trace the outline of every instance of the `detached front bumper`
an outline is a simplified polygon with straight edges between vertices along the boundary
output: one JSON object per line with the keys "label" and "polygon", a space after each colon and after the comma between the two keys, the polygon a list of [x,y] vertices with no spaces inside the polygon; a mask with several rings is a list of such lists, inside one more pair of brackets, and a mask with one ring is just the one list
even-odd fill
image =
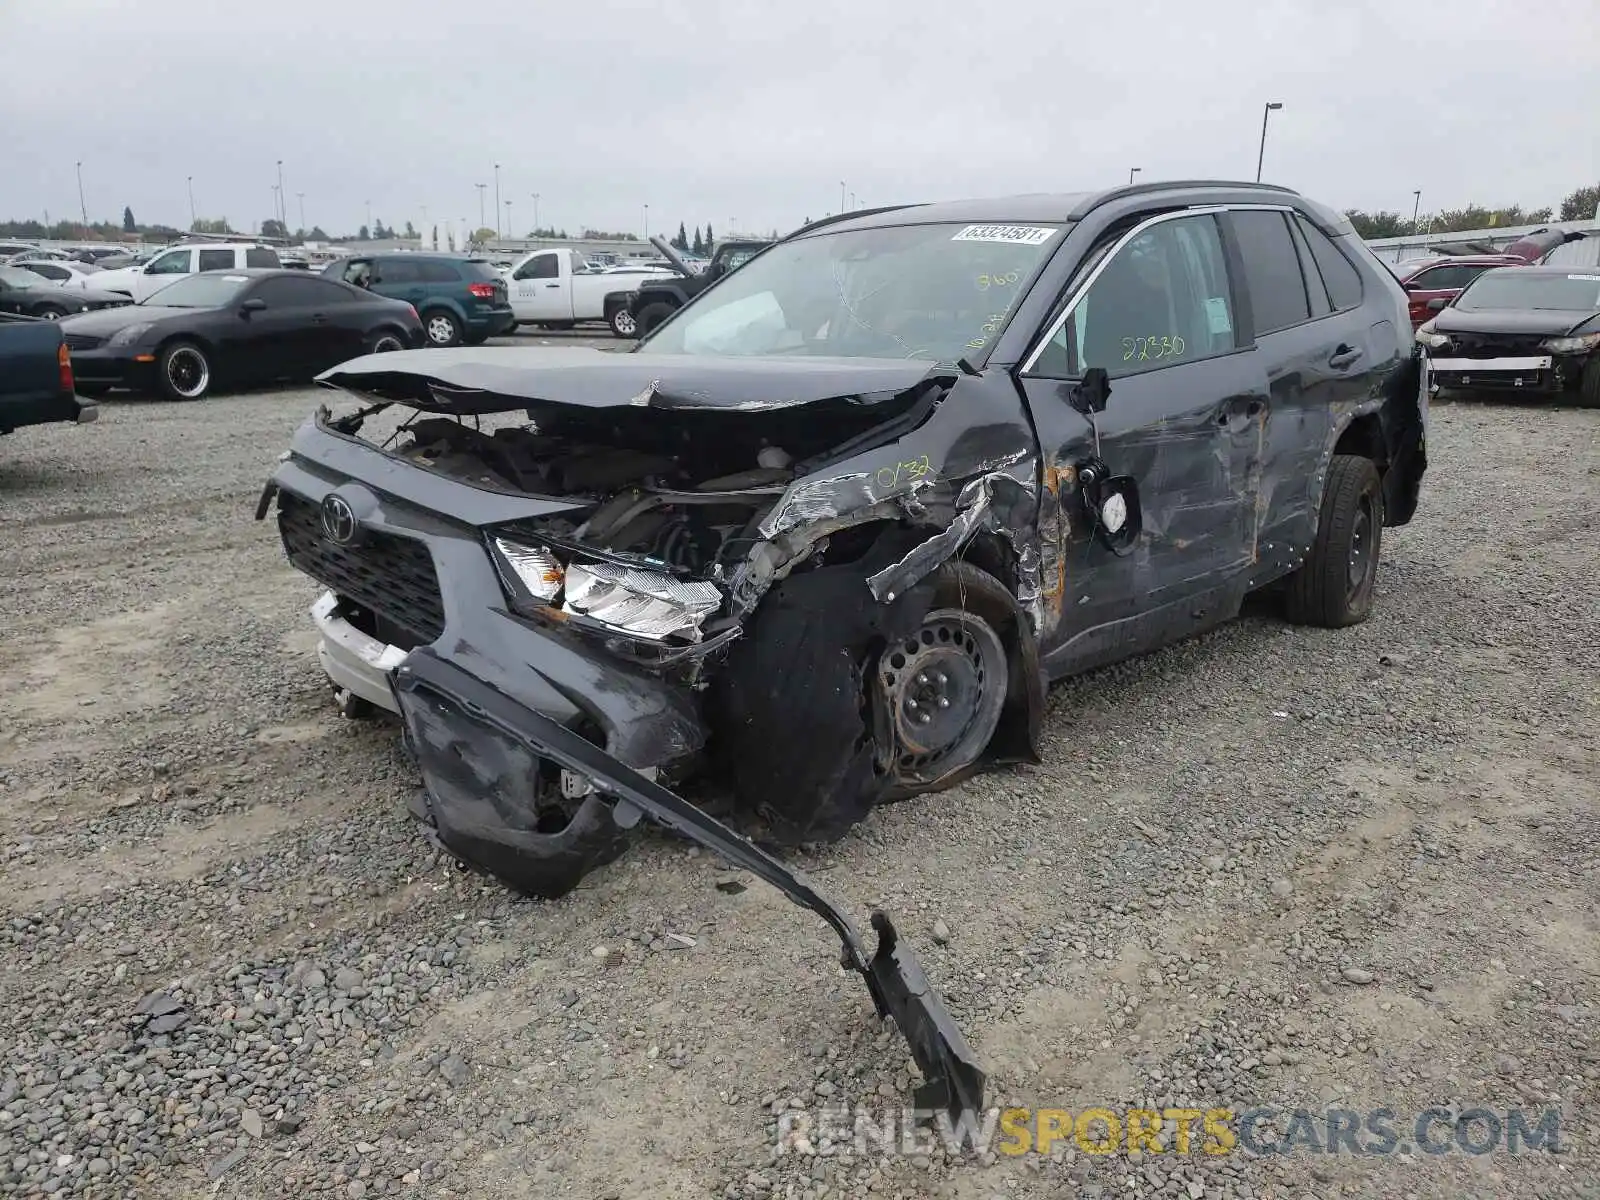
{"label": "detached front bumper", "polygon": [[[816,891],[810,881],[698,808],[563,725],[504,696],[426,647],[413,652],[392,676],[396,700],[405,723],[407,742],[422,768],[436,812],[536,810],[538,800],[529,794],[546,763],[595,787],[571,827],[586,851],[604,852],[644,817],[705,847],[775,887],[795,903],[819,914],[841,939],[841,965],[863,976],[880,1017],[893,1017],[926,1081],[915,1096],[918,1108],[946,1110],[954,1120],[975,1118],[982,1109],[985,1075],[913,951],[902,942],[890,918],[880,911],[871,914],[879,945],[870,956],[848,915]],[[440,824],[444,841],[474,836],[473,828],[447,830]],[[507,846],[497,830],[497,847]]]}

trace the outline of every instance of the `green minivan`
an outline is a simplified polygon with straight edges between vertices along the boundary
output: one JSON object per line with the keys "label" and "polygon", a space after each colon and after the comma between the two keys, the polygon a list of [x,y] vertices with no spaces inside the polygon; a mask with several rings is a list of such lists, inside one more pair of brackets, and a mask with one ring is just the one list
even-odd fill
{"label": "green minivan", "polygon": [[464,256],[398,251],[351,257],[331,263],[321,272],[381,295],[411,303],[419,314],[429,346],[477,345],[492,337],[507,333],[515,327],[515,318],[504,279],[487,260]]}

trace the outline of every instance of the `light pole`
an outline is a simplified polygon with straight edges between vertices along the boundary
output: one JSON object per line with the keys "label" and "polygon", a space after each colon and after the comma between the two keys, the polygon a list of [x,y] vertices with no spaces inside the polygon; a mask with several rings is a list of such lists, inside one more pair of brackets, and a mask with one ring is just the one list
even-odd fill
{"label": "light pole", "polygon": [[284,190],[283,175],[283,160],[276,160],[277,174],[278,197],[280,208],[276,215],[281,225],[286,228],[287,209],[287,196]]}
{"label": "light pole", "polygon": [[297,196],[299,213],[299,229],[302,233],[307,228],[305,219],[304,206],[304,192],[297,192]]}
{"label": "light pole", "polygon": [[187,185],[189,205],[191,217],[191,232],[197,223],[196,207],[194,198],[193,187],[193,175],[187,177]]}
{"label": "light pole", "polygon": [[497,237],[501,235],[499,210],[501,201],[500,188],[500,164],[494,163],[494,174],[496,198],[497,224],[496,231]]}
{"label": "light pole", "polygon": [[486,220],[484,207],[485,201],[485,190],[487,185],[483,183],[479,183],[474,186],[479,190],[480,208],[480,220],[479,229],[486,227]]}
{"label": "light pole", "polygon": [[506,217],[506,222],[505,237],[514,237],[514,225],[512,219],[512,206],[513,202],[511,198],[507,198],[504,202]]}
{"label": "light pole", "polygon": [[1260,147],[1258,154],[1258,165],[1256,181],[1260,182],[1261,178],[1268,118],[1271,111],[1282,109],[1284,105],[1280,102],[1267,102],[1264,107]]}
{"label": "light pole", "polygon": [[842,180],[840,181],[841,193],[841,198],[839,210],[841,214],[845,211],[846,195],[846,183]]}
{"label": "light pole", "polygon": [[648,225],[648,218],[649,206],[647,203],[643,205],[644,235],[645,242],[649,240]]}
{"label": "light pole", "polygon": [[530,194],[533,202],[534,222],[534,228],[536,233],[540,228],[540,217],[539,213],[540,193],[535,192]]}
{"label": "light pole", "polygon": [[1413,237],[1417,234],[1420,206],[1420,189],[1414,191],[1413,233]]}
{"label": "light pole", "polygon": [[1132,185],[1134,181],[1134,176],[1138,173],[1142,171],[1142,168],[1135,167],[1130,168],[1128,184]]}
{"label": "light pole", "polygon": [[281,218],[279,217],[280,205],[280,186],[275,184],[271,188],[273,195],[273,200],[274,222],[280,222]]}
{"label": "light pole", "polygon": [[82,176],[82,161],[76,161],[77,177],[77,181],[80,198],[80,210],[83,226],[87,231],[88,223]]}
{"label": "light pole", "polygon": [[366,221],[369,238],[372,236],[372,226],[371,203],[370,199],[365,201]]}

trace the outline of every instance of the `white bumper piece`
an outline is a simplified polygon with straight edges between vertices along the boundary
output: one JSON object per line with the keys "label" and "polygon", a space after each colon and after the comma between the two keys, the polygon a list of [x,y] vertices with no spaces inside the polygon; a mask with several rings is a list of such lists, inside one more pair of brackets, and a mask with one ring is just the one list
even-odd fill
{"label": "white bumper piece", "polygon": [[381,708],[398,715],[398,709],[389,685],[388,675],[403,663],[409,651],[380,641],[360,631],[337,614],[338,598],[330,591],[324,593],[312,606],[310,612],[320,635],[318,658],[325,672],[335,685]]}

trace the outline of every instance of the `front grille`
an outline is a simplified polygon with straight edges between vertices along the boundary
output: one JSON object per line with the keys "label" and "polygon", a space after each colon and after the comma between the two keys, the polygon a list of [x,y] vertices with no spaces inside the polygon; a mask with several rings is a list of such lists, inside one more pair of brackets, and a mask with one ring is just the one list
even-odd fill
{"label": "front grille", "polygon": [[65,342],[69,350],[90,350],[98,347],[104,342],[104,338],[85,334],[67,333],[65,337]]}
{"label": "front grille", "polygon": [[119,300],[91,301],[87,303],[88,309],[95,311],[131,305],[134,302],[130,299],[117,299]]}
{"label": "front grille", "polygon": [[319,507],[299,495],[280,490],[278,497],[278,527],[291,564],[351,602],[368,610],[386,626],[402,631],[412,640],[412,646],[432,642],[444,632],[444,618],[440,584],[431,555],[422,541],[367,529],[353,545],[337,546],[323,535]]}
{"label": "front grille", "polygon": [[1540,353],[1540,345],[1551,335],[1545,334],[1524,335],[1508,334],[1465,334],[1451,333],[1450,357],[1480,359],[1527,356]]}

